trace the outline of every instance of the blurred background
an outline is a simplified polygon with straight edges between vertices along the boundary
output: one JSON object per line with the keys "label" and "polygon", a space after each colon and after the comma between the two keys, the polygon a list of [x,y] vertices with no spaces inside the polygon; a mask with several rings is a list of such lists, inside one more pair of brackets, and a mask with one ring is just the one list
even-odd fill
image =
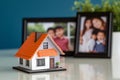
{"label": "blurred background", "polygon": [[[72,8],[73,4],[74,6],[74,1],[76,0],[0,0],[0,50],[7,49],[19,48],[21,44],[22,38],[22,18],[27,17],[72,17],[76,16],[76,11],[73,11]],[[101,0],[92,0],[90,1],[94,4],[101,4]]]}

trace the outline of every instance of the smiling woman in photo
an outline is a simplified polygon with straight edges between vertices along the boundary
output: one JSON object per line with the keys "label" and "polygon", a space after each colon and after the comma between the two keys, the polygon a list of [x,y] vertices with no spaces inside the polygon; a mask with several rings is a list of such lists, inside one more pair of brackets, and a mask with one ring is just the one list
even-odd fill
{"label": "smiling woman in photo", "polygon": [[103,30],[105,30],[106,29],[105,22],[102,18],[98,17],[94,17],[92,20],[93,27],[96,29]]}

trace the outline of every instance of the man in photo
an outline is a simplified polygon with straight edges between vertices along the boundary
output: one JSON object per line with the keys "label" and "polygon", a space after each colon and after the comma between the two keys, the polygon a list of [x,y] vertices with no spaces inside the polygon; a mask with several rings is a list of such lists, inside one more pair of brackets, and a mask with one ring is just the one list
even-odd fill
{"label": "man in photo", "polygon": [[95,45],[94,50],[95,53],[104,52],[105,50],[105,32],[103,31],[99,31],[97,34],[97,40]]}
{"label": "man in photo", "polygon": [[64,32],[64,28],[61,26],[57,26],[55,29],[55,36],[54,40],[60,48],[64,51],[68,51],[69,49],[69,42],[68,38],[65,37]]}

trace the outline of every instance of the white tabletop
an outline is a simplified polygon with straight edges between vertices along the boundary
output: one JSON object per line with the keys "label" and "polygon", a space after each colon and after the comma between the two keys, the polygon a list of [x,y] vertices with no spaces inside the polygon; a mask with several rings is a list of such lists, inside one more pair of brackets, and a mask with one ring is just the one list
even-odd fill
{"label": "white tabletop", "polygon": [[84,59],[69,57],[61,57],[61,66],[63,66],[67,68],[67,71],[55,72],[40,73],[32,74],[28,74],[23,72],[17,71],[12,69],[12,67],[17,65],[17,58],[14,57],[14,55],[17,51],[17,49],[11,50],[0,50],[0,80],[120,80],[120,33],[114,33],[113,40],[112,55],[112,59]]}
{"label": "white tabletop", "polygon": [[29,74],[15,70],[12,69],[12,67],[18,64],[17,62],[17,58],[14,57],[14,53],[15,54],[17,50],[3,50],[1,51],[0,52],[0,80],[120,80],[120,54],[116,53],[114,53],[112,59],[84,59],[68,57],[61,57],[61,66],[63,66],[67,68],[67,71],[55,72],[38,73],[33,74]]}

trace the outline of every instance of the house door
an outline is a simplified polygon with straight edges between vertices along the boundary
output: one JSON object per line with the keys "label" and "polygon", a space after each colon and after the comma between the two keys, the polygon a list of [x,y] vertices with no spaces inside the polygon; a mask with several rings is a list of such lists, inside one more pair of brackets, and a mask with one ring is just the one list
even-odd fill
{"label": "house door", "polygon": [[50,68],[54,68],[54,58],[50,58]]}

